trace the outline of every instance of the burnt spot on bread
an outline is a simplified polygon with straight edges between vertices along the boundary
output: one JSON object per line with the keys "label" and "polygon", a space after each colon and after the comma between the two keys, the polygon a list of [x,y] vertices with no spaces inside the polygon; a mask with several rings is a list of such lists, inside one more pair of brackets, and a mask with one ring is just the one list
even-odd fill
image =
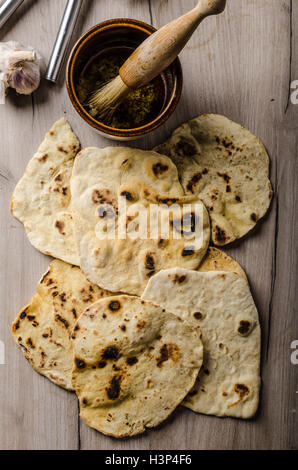
{"label": "burnt spot on bread", "polygon": [[59,297],[63,303],[66,302],[66,293],[63,292],[63,293],[59,295]]}
{"label": "burnt spot on bread", "polygon": [[75,360],[75,364],[77,369],[82,369],[86,368],[86,362],[82,359],[76,357]]}
{"label": "burnt spot on bread", "polygon": [[131,366],[137,363],[138,361],[137,357],[135,356],[131,356],[133,357],[128,357],[126,360],[127,364],[130,366]]}
{"label": "burnt spot on bread", "polygon": [[154,271],[155,269],[155,263],[153,255],[151,253],[147,253],[146,255],[145,262],[145,267],[147,270]]}
{"label": "burnt spot on bread", "polygon": [[193,156],[196,154],[196,150],[195,146],[186,139],[184,138],[180,138],[179,142],[176,143],[175,148],[175,152],[183,156]]}
{"label": "burnt spot on bread", "polygon": [[193,246],[187,246],[183,248],[182,253],[181,252],[182,257],[190,256],[194,254],[195,252],[195,247]]}
{"label": "burnt spot on bread", "polygon": [[125,198],[125,199],[129,201],[133,201],[134,199],[134,198],[131,192],[127,191],[122,191],[121,194],[121,196]]}
{"label": "burnt spot on bread", "polygon": [[114,217],[114,211],[112,207],[105,205],[104,206],[100,206],[98,209],[98,215],[100,218],[107,219],[113,219]]}
{"label": "burnt spot on bread", "polygon": [[203,318],[203,314],[200,312],[195,312],[193,315],[195,319],[200,320]]}
{"label": "burnt spot on bread", "polygon": [[62,193],[63,195],[67,195],[68,188],[66,187],[62,187]]}
{"label": "burnt spot on bread", "polygon": [[58,151],[66,154],[69,152],[61,145],[58,145],[60,146],[57,146]]}
{"label": "burnt spot on bread", "polygon": [[169,168],[167,164],[164,164],[160,162],[157,163],[152,166],[152,169],[155,176],[160,176],[166,172]]}
{"label": "burnt spot on bread", "polygon": [[226,242],[226,235],[224,230],[222,229],[217,225],[215,227],[215,239],[218,243],[222,244]]}
{"label": "burnt spot on bread", "polygon": [[57,220],[55,223],[55,226],[61,235],[65,235],[64,229],[65,227],[65,223],[62,221]]}
{"label": "burnt spot on bread", "polygon": [[195,233],[198,221],[198,217],[196,216],[195,212],[190,212],[185,214],[184,214],[182,219],[183,225],[183,233],[186,235],[188,235],[192,233]]}
{"label": "burnt spot on bread", "polygon": [[124,325],[120,325],[120,329],[123,331],[126,331],[126,325],[122,324]]}
{"label": "burnt spot on bread", "polygon": [[141,329],[145,327],[146,326],[146,322],[143,320],[139,320],[136,326],[137,326],[138,329]]}
{"label": "burnt spot on bread", "polygon": [[30,322],[31,320],[31,322],[35,320],[36,316],[35,318],[35,315],[28,315],[27,317]]}
{"label": "burnt spot on bread", "polygon": [[56,314],[55,317],[55,321],[58,322],[62,323],[65,327],[67,330],[69,327],[69,322],[59,314]]}
{"label": "burnt spot on bread", "polygon": [[109,387],[106,388],[107,395],[109,399],[114,400],[118,398],[120,394],[121,389],[120,384],[121,386],[122,376],[118,375],[119,376],[115,376],[111,379]]}
{"label": "burnt spot on bread", "polygon": [[19,329],[20,327],[20,322],[18,319],[13,325],[12,329],[14,330],[12,331],[15,331]]}
{"label": "burnt spot on bread", "polygon": [[176,360],[178,356],[179,352],[179,349],[177,345],[171,343],[169,344],[163,344],[163,345],[160,349],[160,355],[157,359],[157,367],[161,368],[164,362],[168,361],[169,359]]}
{"label": "burnt spot on bread", "polygon": [[175,274],[175,276],[173,280],[173,284],[182,284],[186,279],[186,275],[181,275]]}
{"label": "burnt spot on bread", "polygon": [[81,402],[82,404],[82,405],[86,406],[88,404],[88,400],[86,398],[82,398]]}
{"label": "burnt spot on bread", "polygon": [[229,183],[231,178],[230,177],[230,176],[225,173],[223,173],[217,172],[217,175],[223,178],[226,183]]}
{"label": "burnt spot on bread", "polygon": [[72,311],[72,313],[75,319],[77,318],[77,313],[75,308],[73,308]]}
{"label": "burnt spot on bread", "polygon": [[237,330],[240,335],[245,336],[249,334],[251,330],[252,325],[251,324],[248,320],[241,320],[239,323],[238,329]]}
{"label": "burnt spot on bread", "polygon": [[201,179],[202,178],[202,174],[199,172],[195,174],[187,184],[186,188],[187,190],[188,191],[193,193],[194,192],[194,188],[198,183]]}
{"label": "burnt spot on bread", "polygon": [[109,346],[103,351],[102,355],[102,359],[112,359],[114,360],[119,358],[119,352],[116,346]]}
{"label": "burnt spot on bread", "polygon": [[236,194],[235,199],[237,202],[241,202],[241,198],[238,194],[237,196]]}
{"label": "burnt spot on bread", "polygon": [[252,213],[250,216],[250,217],[253,222],[257,222],[258,218],[256,214],[257,213]]}
{"label": "burnt spot on bread", "polygon": [[238,394],[240,399],[242,400],[243,398],[249,394],[249,389],[245,384],[241,384],[237,383],[234,387],[234,391]]}
{"label": "burnt spot on bread", "polygon": [[19,317],[21,320],[25,318],[26,317],[26,313],[24,310],[20,315],[20,317]]}
{"label": "burnt spot on bread", "polygon": [[29,348],[35,349],[35,344],[34,346],[32,338],[28,337],[30,338],[27,338],[26,343]]}
{"label": "burnt spot on bread", "polygon": [[165,244],[166,244],[164,239],[162,238],[160,238],[157,243],[158,247],[161,248],[165,246]]}
{"label": "burnt spot on bread", "polygon": [[227,138],[222,138],[221,140],[219,136],[217,136],[216,139],[215,139],[218,144],[222,144],[226,149],[230,148],[235,149],[235,148],[234,144],[230,141],[227,140]]}
{"label": "burnt spot on bread", "polygon": [[156,196],[156,201],[161,204],[165,204],[169,206],[169,205],[174,204],[178,201],[178,198],[170,198],[166,197]]}
{"label": "burnt spot on bread", "polygon": [[93,297],[91,293],[84,288],[80,290],[80,292],[82,300],[84,303],[91,302],[93,301]]}
{"label": "burnt spot on bread", "polygon": [[46,153],[44,154],[36,160],[39,160],[37,161],[44,163],[48,158],[48,154]]}
{"label": "burnt spot on bread", "polygon": [[98,368],[104,368],[105,367],[107,363],[104,361],[99,361],[97,365],[98,365]]}
{"label": "burnt spot on bread", "polygon": [[118,311],[121,307],[121,305],[119,301],[118,300],[114,300],[109,303],[108,307],[110,311],[114,312]]}
{"label": "burnt spot on bread", "polygon": [[148,278],[152,277],[155,273],[155,272],[153,269],[151,272],[150,270],[147,274],[146,272],[146,277]]}
{"label": "burnt spot on bread", "polygon": [[229,193],[231,192],[231,188],[230,185],[227,185],[226,188],[226,192]]}
{"label": "burnt spot on bread", "polygon": [[58,182],[62,181],[62,177],[61,174],[59,174],[55,177],[55,181]]}
{"label": "burnt spot on bread", "polygon": [[93,203],[97,204],[102,203],[106,203],[111,204],[110,191],[107,189],[100,190],[96,189],[94,189],[91,196]]}
{"label": "burnt spot on bread", "polygon": [[240,403],[245,397],[249,395],[250,391],[248,386],[244,384],[240,383],[236,383],[233,389],[236,394],[237,392],[238,397],[239,397],[237,401],[228,405],[227,408],[231,408],[236,405]]}
{"label": "burnt spot on bread", "polygon": [[202,174],[204,175],[208,174],[208,170],[209,169],[205,168],[202,170]]}

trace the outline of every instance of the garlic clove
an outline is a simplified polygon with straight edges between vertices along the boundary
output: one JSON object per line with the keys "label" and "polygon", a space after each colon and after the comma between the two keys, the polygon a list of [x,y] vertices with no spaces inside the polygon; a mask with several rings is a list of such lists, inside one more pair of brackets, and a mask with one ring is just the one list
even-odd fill
{"label": "garlic clove", "polygon": [[8,83],[10,87],[15,89],[17,93],[26,95],[30,94],[37,89],[40,83],[40,70],[39,65],[34,62],[25,62],[19,67],[12,69],[9,74]]}

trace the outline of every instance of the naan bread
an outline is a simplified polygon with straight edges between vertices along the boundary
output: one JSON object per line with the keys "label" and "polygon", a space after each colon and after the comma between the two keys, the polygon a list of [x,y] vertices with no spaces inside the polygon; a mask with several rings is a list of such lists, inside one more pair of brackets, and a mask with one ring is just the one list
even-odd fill
{"label": "naan bread", "polygon": [[203,366],[200,371],[196,385],[183,403],[187,407],[197,412],[219,416],[231,416],[241,418],[251,418],[258,408],[260,381],[260,328],[257,311],[247,281],[238,275],[231,272],[198,272],[175,268],[161,271],[151,278],[143,294],[142,298],[147,301],[151,301],[172,312],[182,319],[187,321],[193,328],[200,325],[204,350]]}
{"label": "naan bread", "polygon": [[95,301],[110,294],[87,281],[80,268],[55,259],[50,265],[48,270],[37,286],[37,292],[28,304],[18,315],[12,326],[12,334],[17,344],[21,347],[25,357],[36,371],[45,376],[58,385],[72,391],[71,374],[73,363],[73,352],[70,337],[75,322],[83,311]]}
{"label": "naan bread", "polygon": [[202,363],[203,351],[198,328],[192,329],[182,320],[149,302],[142,301],[138,298],[124,295],[101,300],[95,303],[84,312],[76,324],[73,335],[74,354],[73,385],[80,401],[82,419],[90,426],[105,434],[116,437],[131,436],[142,432],[147,428],[155,427],[167,418],[179,404],[193,386]]}
{"label": "naan bread", "polygon": [[[202,202],[196,197],[186,197],[178,179],[177,169],[169,158],[151,152],[121,147],[109,147],[104,149],[86,148],[79,153],[75,160],[71,181],[72,207],[75,225],[75,231],[80,257],[80,266],[90,281],[114,292],[119,291],[131,294],[141,295],[149,278],[162,268],[181,266],[191,269],[197,269],[208,247],[210,231],[208,214]],[[98,227],[104,229],[103,216],[107,216],[107,221],[115,223],[116,228],[120,226],[124,211],[120,206],[122,202],[127,205],[127,213],[124,224],[131,235],[139,224],[137,210],[141,213],[142,207],[148,217],[150,206],[166,208],[174,203],[180,213],[182,204],[189,204],[188,214],[191,220],[202,221],[201,244],[194,245],[193,240],[186,235],[182,235],[181,240],[173,239],[176,232],[178,219],[173,215],[168,239],[162,236],[155,220],[151,225],[157,229],[155,238],[143,237],[121,239],[116,235],[116,239],[98,238]],[[111,229],[107,228],[107,235]]]}
{"label": "naan bread", "polygon": [[221,250],[214,247],[209,247],[205,256],[197,271],[201,272],[218,271],[233,272],[237,274],[247,280],[247,277],[242,267],[236,261]]}
{"label": "naan bread", "polygon": [[182,185],[187,194],[197,194],[202,200],[210,214],[212,230],[212,240],[215,245],[222,246],[242,237],[253,228],[256,224],[266,213],[270,205],[272,194],[271,184],[268,178],[269,172],[269,158],[264,146],[257,137],[241,126],[223,116],[212,114],[204,114],[178,127],[173,133],[170,139],[156,148],[157,151],[170,157],[178,168],[179,177]]}
{"label": "naan bread", "polygon": [[80,147],[79,142],[66,120],[62,118],[54,124],[45,137],[37,152],[29,162],[23,176],[16,187],[11,200],[11,213],[24,224],[30,242],[35,248],[44,253],[73,264],[79,265],[79,259],[73,231],[73,224],[70,206],[70,190],[69,185],[74,159]]}

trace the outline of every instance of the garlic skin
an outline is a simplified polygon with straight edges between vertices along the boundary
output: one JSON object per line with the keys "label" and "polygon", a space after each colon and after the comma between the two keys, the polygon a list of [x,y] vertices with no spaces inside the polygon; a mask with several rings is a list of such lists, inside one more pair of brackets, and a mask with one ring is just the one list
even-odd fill
{"label": "garlic skin", "polygon": [[40,83],[40,72],[41,56],[29,46],[25,47],[14,41],[10,41],[5,43],[0,43],[0,103],[5,103],[5,97],[9,88],[14,88],[17,93],[28,95],[37,89]]}

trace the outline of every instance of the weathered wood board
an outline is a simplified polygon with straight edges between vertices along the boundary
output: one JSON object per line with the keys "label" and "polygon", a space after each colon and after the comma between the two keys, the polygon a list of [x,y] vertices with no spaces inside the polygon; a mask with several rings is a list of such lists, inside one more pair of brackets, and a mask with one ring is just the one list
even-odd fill
{"label": "weathered wood board", "polygon": [[[177,125],[190,118],[205,112],[221,113],[244,125],[262,139],[271,157],[271,177],[276,194],[269,214],[246,239],[226,249],[246,270],[260,315],[262,327],[262,375],[263,383],[260,408],[255,418],[247,422],[233,419],[221,419],[197,414],[180,407],[171,419],[157,429],[132,439],[118,440],[105,437],[80,422],[76,397],[60,389],[33,371],[11,339],[10,322],[35,291],[36,284],[50,260],[33,249],[26,238],[23,226],[9,214],[10,196],[28,161],[52,123],[61,116],[66,116],[84,145],[103,146],[112,144],[82,123],[70,104],[62,78],[57,86],[45,82],[32,97],[16,97],[11,93],[5,105],[0,105],[0,190],[1,232],[0,248],[1,262],[0,285],[1,291],[0,340],[5,346],[5,364],[0,366],[0,449],[290,449],[297,448],[298,397],[297,366],[291,364],[291,342],[298,338],[297,323],[297,214],[298,204],[297,190],[298,108],[290,101],[290,83],[298,77],[298,0],[228,0],[227,10],[221,17],[206,19],[181,55],[184,74],[183,96],[177,110],[164,127],[133,145],[149,148],[164,140]],[[93,25],[108,18],[134,17],[159,27],[197,4],[195,0],[85,0],[74,38]],[[35,46],[48,60],[66,0],[27,0],[0,32],[0,40],[15,40]]]}

